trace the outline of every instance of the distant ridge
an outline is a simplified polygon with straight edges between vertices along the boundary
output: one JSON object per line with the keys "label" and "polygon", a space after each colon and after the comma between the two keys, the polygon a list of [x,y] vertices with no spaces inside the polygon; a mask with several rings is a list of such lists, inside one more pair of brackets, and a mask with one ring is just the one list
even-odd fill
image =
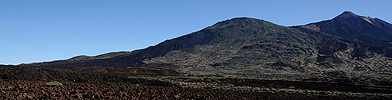
{"label": "distant ridge", "polygon": [[346,11],[331,20],[320,21],[322,22],[311,23],[300,27],[304,28],[311,29],[315,31],[318,31],[337,36],[347,39],[356,40],[372,43],[373,43],[385,46],[392,47],[392,24],[386,22],[377,18],[373,18],[366,16],[360,16],[349,11]]}

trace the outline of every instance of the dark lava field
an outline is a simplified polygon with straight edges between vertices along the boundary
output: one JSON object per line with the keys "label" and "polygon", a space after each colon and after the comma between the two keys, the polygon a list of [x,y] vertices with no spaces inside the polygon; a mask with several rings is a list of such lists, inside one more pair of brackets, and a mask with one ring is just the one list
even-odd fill
{"label": "dark lava field", "polygon": [[[286,81],[238,78],[215,75],[211,75],[199,76],[180,73],[170,70],[156,70],[140,68],[124,68],[120,67],[114,68],[107,68],[99,67],[67,69],[35,69],[15,67],[1,67],[0,74],[0,99],[112,99],[134,100],[145,99],[178,99],[201,100],[210,99],[252,100],[288,100],[286,99],[301,100],[328,99],[328,100],[345,99],[391,99],[391,89],[386,87],[379,89],[372,87],[333,83],[324,83],[308,82]],[[56,81],[64,84],[59,86],[47,86],[46,83]]]}

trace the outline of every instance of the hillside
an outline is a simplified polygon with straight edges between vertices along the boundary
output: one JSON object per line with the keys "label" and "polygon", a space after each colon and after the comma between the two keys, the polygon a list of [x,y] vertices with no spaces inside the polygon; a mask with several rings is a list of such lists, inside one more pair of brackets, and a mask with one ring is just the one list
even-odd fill
{"label": "hillside", "polygon": [[[308,80],[340,82],[358,84],[385,84],[389,82],[391,78],[391,63],[392,50],[388,48],[370,43],[363,42],[346,39],[331,35],[318,31],[314,31],[298,27],[291,28],[278,25],[262,20],[251,18],[235,18],[220,22],[196,32],[176,38],[165,41],[157,45],[149,47],[145,49],[128,52],[121,52],[106,54],[106,56],[101,55],[93,57],[83,56],[76,57],[66,60],[19,65],[23,67],[44,68],[64,68],[87,67],[141,67],[163,69],[173,69],[182,72],[193,74],[218,74],[251,77],[257,77],[274,78],[294,80]],[[346,18],[345,14],[335,19]]]}
{"label": "hillside", "polygon": [[[208,35],[214,36],[211,41],[203,45],[197,45],[192,48],[186,49],[174,50],[169,52],[163,56],[144,60],[143,62],[147,64],[152,63],[169,63],[182,66],[176,70],[189,73],[216,73],[228,75],[233,75],[251,77],[281,78],[298,79],[316,77],[327,77],[331,81],[335,78],[340,78],[349,79],[351,83],[360,82],[365,82],[359,77],[371,77],[383,78],[379,80],[389,80],[391,49],[367,43],[344,39],[319,32],[302,29],[289,28],[261,20],[250,18],[237,18],[221,22],[206,28],[201,31],[191,34]],[[175,41],[176,39],[170,40]]]}
{"label": "hillside", "polygon": [[376,18],[372,18],[368,16],[360,16],[349,11],[346,11],[331,20],[320,21],[322,22],[311,23],[300,27],[304,28],[313,29],[311,30],[323,32],[329,34],[347,39],[356,40],[372,43],[378,44],[380,45],[392,47],[391,43],[392,41],[392,24],[386,22],[380,19]]}

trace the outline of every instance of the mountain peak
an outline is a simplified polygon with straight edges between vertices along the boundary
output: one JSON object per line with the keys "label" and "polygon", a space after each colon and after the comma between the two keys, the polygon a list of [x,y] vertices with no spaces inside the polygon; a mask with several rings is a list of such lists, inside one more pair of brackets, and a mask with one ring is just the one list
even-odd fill
{"label": "mountain peak", "polygon": [[389,42],[392,42],[392,24],[386,22],[382,20],[376,18],[372,18],[368,16],[362,16],[352,13],[354,12],[348,11],[344,11],[343,13],[337,16],[331,20],[328,20],[310,24],[302,26],[300,27],[322,32],[347,39],[354,40],[365,41],[363,42],[373,43],[385,46],[392,47],[391,43]]}
{"label": "mountain peak", "polygon": [[359,17],[359,15],[357,15],[350,11],[344,11],[343,13],[334,18],[334,19],[339,18],[346,18],[355,17]]}
{"label": "mountain peak", "polygon": [[220,27],[222,27],[220,28],[229,26],[234,25],[246,25],[244,24],[251,25],[263,25],[264,21],[265,23],[266,21],[259,19],[252,18],[246,17],[236,17],[238,18],[234,18],[223,21],[221,21],[207,28],[208,29],[216,28]]}
{"label": "mountain peak", "polygon": [[238,18],[234,18],[227,20],[216,23],[219,24],[224,24],[233,23],[244,22],[259,21],[264,21],[262,20],[253,18],[245,17],[236,17]]}

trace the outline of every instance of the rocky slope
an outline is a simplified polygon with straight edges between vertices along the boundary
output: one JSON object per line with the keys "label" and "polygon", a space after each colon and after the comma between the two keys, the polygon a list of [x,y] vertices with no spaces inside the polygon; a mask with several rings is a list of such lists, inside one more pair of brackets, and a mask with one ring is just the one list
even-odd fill
{"label": "rocky slope", "polygon": [[331,20],[320,21],[322,22],[311,23],[300,27],[311,29],[315,31],[318,31],[337,36],[347,39],[356,40],[387,46],[391,47],[392,35],[392,24],[386,22],[380,19],[376,18],[372,18],[368,16],[360,16],[349,11],[346,11]]}
{"label": "rocky slope", "polygon": [[[362,77],[371,77],[377,80],[388,80],[392,77],[390,76],[391,66],[391,49],[373,44],[344,39],[319,32],[298,28],[299,29],[285,27],[261,20],[249,18],[237,18],[221,22],[206,28],[201,31],[191,34],[204,35],[209,35],[213,36],[212,40],[203,45],[196,45],[192,48],[173,50],[162,56],[144,60],[144,63],[169,63],[182,66],[176,70],[191,73],[216,73],[230,75],[235,75],[255,77],[261,77],[292,78],[296,79],[301,78],[320,77],[347,78],[354,83],[360,83],[368,79],[359,79]],[[176,42],[176,39],[171,40]]]}

